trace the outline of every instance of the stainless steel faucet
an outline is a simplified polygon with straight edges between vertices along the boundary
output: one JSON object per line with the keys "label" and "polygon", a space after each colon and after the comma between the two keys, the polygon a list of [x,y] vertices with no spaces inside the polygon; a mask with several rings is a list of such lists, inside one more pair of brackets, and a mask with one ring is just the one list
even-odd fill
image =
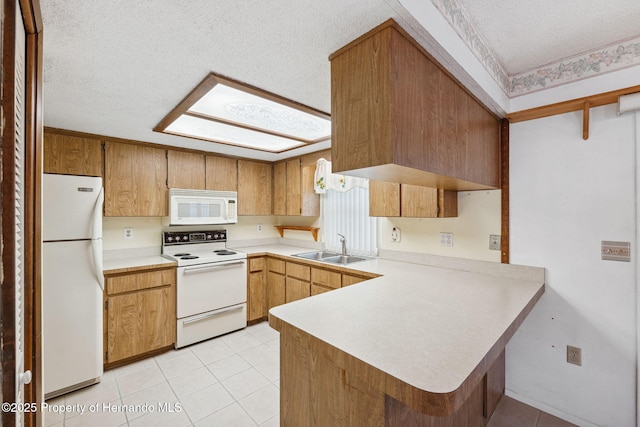
{"label": "stainless steel faucet", "polygon": [[346,241],[346,240],[345,236],[339,233],[337,233],[340,237],[340,242],[342,246],[342,256],[347,256]]}

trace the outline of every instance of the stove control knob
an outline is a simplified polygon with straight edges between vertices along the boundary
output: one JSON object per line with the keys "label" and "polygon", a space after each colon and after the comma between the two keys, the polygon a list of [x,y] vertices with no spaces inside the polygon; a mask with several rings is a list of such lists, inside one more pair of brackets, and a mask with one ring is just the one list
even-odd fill
{"label": "stove control knob", "polygon": [[171,236],[167,236],[167,241],[169,242],[173,241],[173,237]]}

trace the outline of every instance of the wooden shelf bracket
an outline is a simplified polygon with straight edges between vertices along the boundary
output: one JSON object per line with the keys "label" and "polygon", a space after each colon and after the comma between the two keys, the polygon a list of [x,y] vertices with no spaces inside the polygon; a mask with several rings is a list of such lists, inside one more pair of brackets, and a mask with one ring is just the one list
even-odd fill
{"label": "wooden shelf bracket", "polygon": [[318,235],[319,229],[320,228],[316,227],[290,226],[276,225],[275,227],[278,231],[281,237],[284,237],[284,230],[292,230],[307,231],[311,232],[312,235],[315,241],[319,240],[318,239]]}
{"label": "wooden shelf bracket", "polygon": [[583,140],[588,140],[589,136],[589,124],[590,120],[589,116],[590,112],[590,104],[589,100],[584,102],[583,111]]}

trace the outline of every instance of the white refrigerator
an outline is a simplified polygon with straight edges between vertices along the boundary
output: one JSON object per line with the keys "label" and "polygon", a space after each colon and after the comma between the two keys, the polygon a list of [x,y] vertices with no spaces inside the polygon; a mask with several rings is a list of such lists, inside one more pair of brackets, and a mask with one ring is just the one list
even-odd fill
{"label": "white refrigerator", "polygon": [[103,294],[104,282],[102,268],[102,206],[104,197],[101,178],[50,174],[43,174],[43,270],[42,278],[43,346],[43,370],[45,398],[52,398],[100,381],[103,371]]}

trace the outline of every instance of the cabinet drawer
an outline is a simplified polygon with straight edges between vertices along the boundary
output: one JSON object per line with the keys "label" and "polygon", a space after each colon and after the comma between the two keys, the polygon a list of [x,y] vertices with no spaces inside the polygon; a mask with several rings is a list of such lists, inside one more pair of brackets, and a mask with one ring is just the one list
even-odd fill
{"label": "cabinet drawer", "polygon": [[276,272],[276,273],[285,274],[285,261],[273,258],[268,258],[267,261],[267,267],[269,271]]}
{"label": "cabinet drawer", "polygon": [[367,280],[369,279],[357,276],[353,276],[348,274],[343,274],[342,277],[342,287],[346,286],[361,282]]}
{"label": "cabinet drawer", "polygon": [[300,279],[306,281],[310,281],[310,267],[303,265],[290,262],[286,262],[286,274],[288,277],[292,277]]}
{"label": "cabinet drawer", "polygon": [[287,303],[311,296],[310,295],[310,283],[308,282],[289,277],[286,277],[286,301]]}
{"label": "cabinet drawer", "polygon": [[316,284],[311,284],[311,296],[326,292],[333,290],[333,289],[321,286],[315,285]]}
{"label": "cabinet drawer", "polygon": [[106,286],[107,294],[111,295],[163,286],[174,285],[176,280],[176,268],[121,275],[106,278]]}
{"label": "cabinet drawer", "polygon": [[341,287],[341,273],[326,270],[317,268],[311,268],[311,280],[313,284],[331,288],[337,288]]}
{"label": "cabinet drawer", "polygon": [[264,269],[265,263],[265,258],[263,257],[259,257],[257,258],[249,258],[249,266],[250,272],[262,271]]}

